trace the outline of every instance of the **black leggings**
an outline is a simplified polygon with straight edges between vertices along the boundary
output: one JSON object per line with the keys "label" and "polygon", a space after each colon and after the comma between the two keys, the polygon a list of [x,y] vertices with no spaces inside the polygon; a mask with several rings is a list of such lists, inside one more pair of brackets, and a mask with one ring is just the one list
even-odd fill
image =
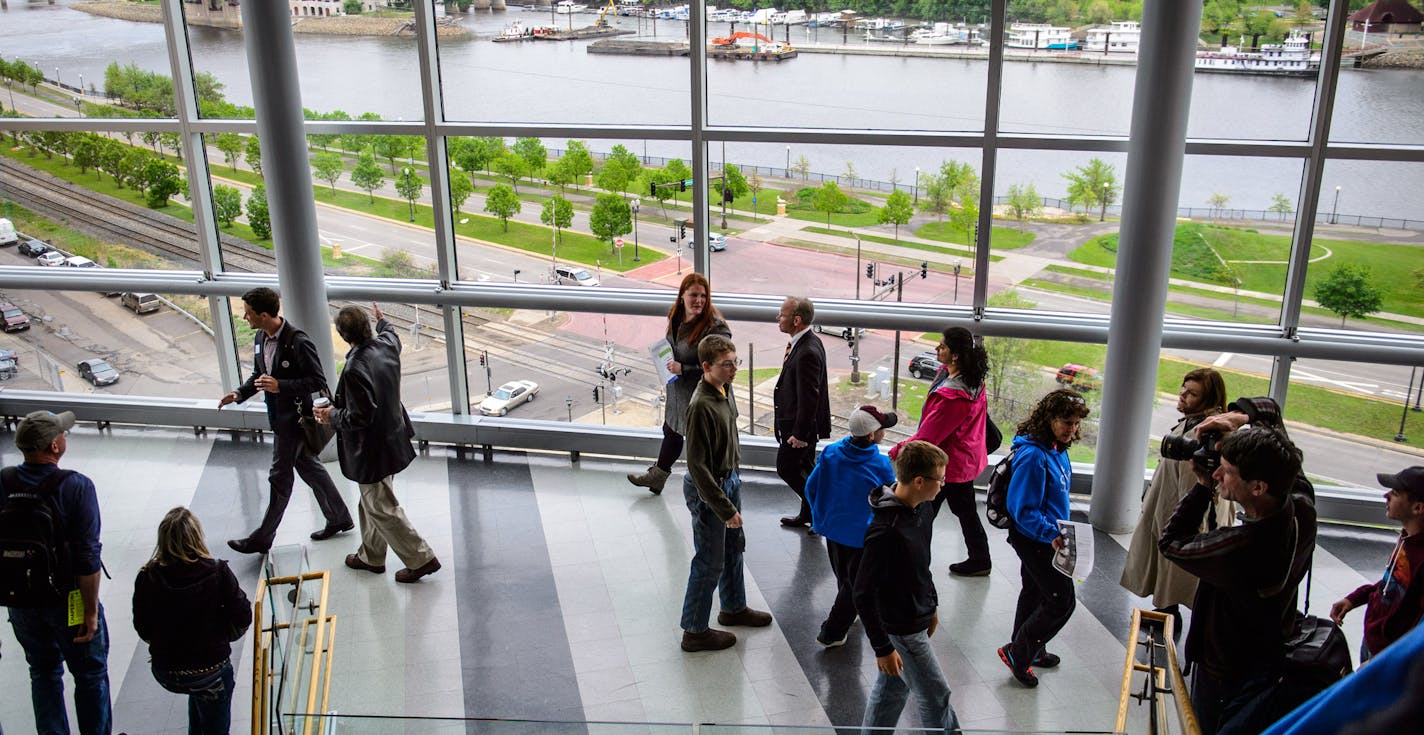
{"label": "black leggings", "polygon": [[950,510],[958,519],[966,543],[968,560],[978,562],[989,562],[991,558],[986,531],[979,517],[973,481],[958,483],[945,483],[940,492],[933,500],[932,508],[936,519],[942,503],[947,502]]}
{"label": "black leggings", "polygon": [[678,460],[682,452],[684,444],[684,437],[665,423],[662,428],[663,432],[663,437],[656,462],[656,466],[666,472],[670,472],[674,463]]}

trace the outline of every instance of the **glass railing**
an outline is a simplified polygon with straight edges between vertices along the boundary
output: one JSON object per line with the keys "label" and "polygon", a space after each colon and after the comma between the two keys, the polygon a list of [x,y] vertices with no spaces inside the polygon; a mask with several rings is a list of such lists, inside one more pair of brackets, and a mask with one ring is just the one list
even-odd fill
{"label": "glass railing", "polygon": [[265,558],[255,604],[254,633],[252,722],[254,733],[322,733],[326,726],[306,714],[327,711],[335,636],[335,616],[328,613],[329,571],[311,571],[304,545],[274,547]]}

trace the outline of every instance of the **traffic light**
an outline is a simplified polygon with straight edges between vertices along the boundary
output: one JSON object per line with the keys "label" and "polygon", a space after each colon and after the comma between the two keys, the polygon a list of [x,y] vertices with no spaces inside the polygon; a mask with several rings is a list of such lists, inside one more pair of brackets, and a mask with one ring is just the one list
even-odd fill
{"label": "traffic light", "polygon": [[686,220],[679,220],[677,224],[678,228],[678,239],[681,240],[686,238]]}
{"label": "traffic light", "polygon": [[592,394],[594,403],[601,403],[600,398],[600,386],[593,386],[592,390]]}
{"label": "traffic light", "polygon": [[927,278],[927,261],[921,263],[920,270],[920,276],[922,279]]}
{"label": "traffic light", "polygon": [[680,180],[678,184],[680,192],[685,192],[687,188],[688,180]]}
{"label": "traffic light", "polygon": [[483,349],[480,354],[479,362],[481,367],[485,367],[487,364],[487,354]]}
{"label": "traffic light", "polygon": [[874,263],[866,263],[866,277],[869,279],[873,279],[874,275]]}
{"label": "traffic light", "polygon": [[657,191],[657,182],[650,182],[650,196],[656,199]]}
{"label": "traffic light", "polygon": [[722,194],[722,198],[724,203],[731,203],[734,199],[734,194],[730,188],[724,186]]}

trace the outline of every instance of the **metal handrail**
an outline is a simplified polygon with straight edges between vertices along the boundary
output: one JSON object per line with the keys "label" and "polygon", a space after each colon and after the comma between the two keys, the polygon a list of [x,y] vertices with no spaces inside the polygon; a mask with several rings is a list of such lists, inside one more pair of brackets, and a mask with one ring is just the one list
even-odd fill
{"label": "metal handrail", "polygon": [[[1201,729],[1191,704],[1187,686],[1179,665],[1176,647],[1173,636],[1175,622],[1172,616],[1161,612],[1133,608],[1128,637],[1128,643],[1115,728],[1116,732],[1127,732],[1129,700],[1137,699],[1139,703],[1147,702],[1150,707],[1148,732],[1152,735],[1174,731],[1183,735],[1201,735]],[[1176,713],[1175,728],[1167,729],[1166,697],[1174,700]],[[1144,673],[1140,692],[1133,692],[1134,673]],[[1139,648],[1145,653],[1146,663],[1138,663]],[[1140,639],[1144,629],[1148,634],[1145,640]],[[1165,660],[1159,663],[1158,657],[1165,654]]]}

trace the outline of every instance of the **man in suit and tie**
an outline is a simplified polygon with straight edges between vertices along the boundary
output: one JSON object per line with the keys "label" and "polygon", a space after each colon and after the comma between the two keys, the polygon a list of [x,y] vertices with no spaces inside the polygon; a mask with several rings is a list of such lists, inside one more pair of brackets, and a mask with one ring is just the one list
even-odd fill
{"label": "man in suit and tie", "polygon": [[814,318],[814,306],[808,298],[788,297],[781,306],[777,319],[779,330],[789,336],[782,370],[774,390],[774,430],[778,445],[776,468],[778,474],[801,500],[798,514],[780,519],[784,527],[810,528],[811,512],[805,497],[805,484],[815,464],[815,450],[818,439],[829,437],[831,427],[825,352],[821,341],[811,328]]}
{"label": "man in suit and tie", "polygon": [[269,505],[259,528],[246,538],[229,540],[227,545],[241,553],[264,553],[270,549],[292,492],[295,471],[312,489],[327,524],[310,535],[313,540],[324,540],[354,528],[352,517],[338,490],[319,459],[306,451],[298,423],[299,415],[311,415],[313,395],[326,389],[327,384],[315,345],[305,333],[279,316],[280,302],[278,294],[270,288],[258,287],[243,294],[244,320],[256,331],[253,373],[241,387],[222,396],[218,407],[243,402],[260,391],[264,394],[270,427],[274,435],[273,458],[269,473],[270,493]]}

